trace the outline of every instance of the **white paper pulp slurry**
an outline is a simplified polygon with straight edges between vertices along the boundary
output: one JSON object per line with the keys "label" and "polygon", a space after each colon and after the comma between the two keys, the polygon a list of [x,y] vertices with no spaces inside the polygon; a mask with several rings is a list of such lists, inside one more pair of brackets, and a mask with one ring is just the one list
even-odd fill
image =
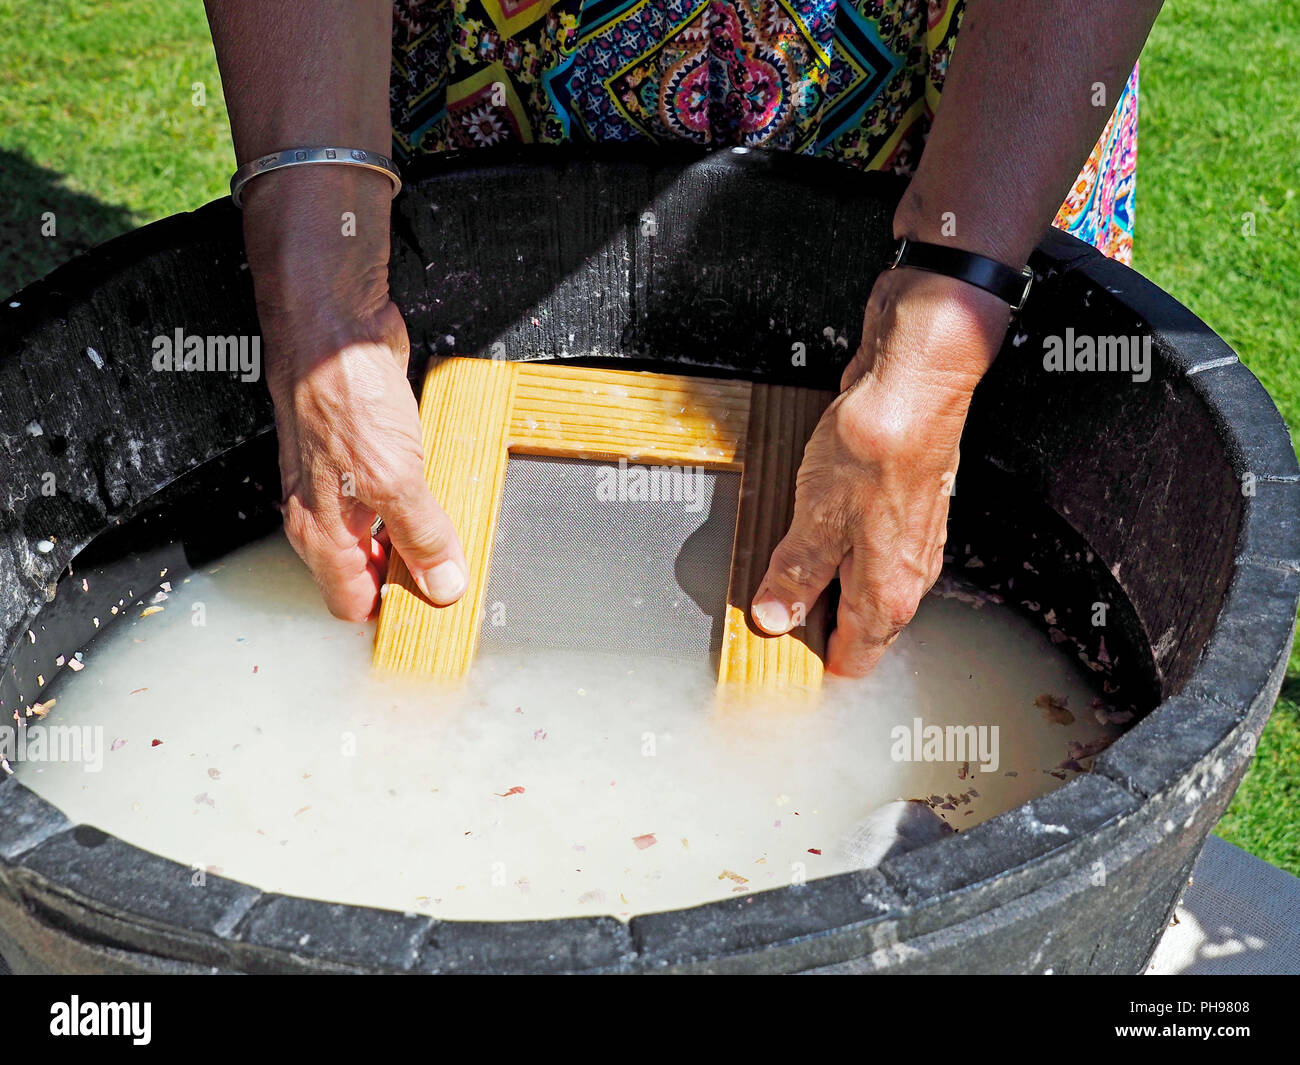
{"label": "white paper pulp slurry", "polygon": [[102,769],[82,761],[11,760],[19,779],[79,821],[186,865],[186,877],[215,872],[270,891],[457,919],[524,919],[603,914],[627,918],[847,871],[881,855],[878,809],[897,799],[923,799],[958,832],[1061,785],[1120,729],[1103,720],[1087,670],[1006,606],[969,597],[931,595],[875,672],[863,681],[830,680],[817,701],[716,708],[714,674],[705,664],[573,654],[481,656],[466,687],[453,694],[407,680],[376,678],[369,669],[374,627],[330,618],[306,569],[279,534],[240,550],[179,584],[152,614],[139,605],[83,652],[84,670],[60,674],[54,709],[28,723],[100,729]]}

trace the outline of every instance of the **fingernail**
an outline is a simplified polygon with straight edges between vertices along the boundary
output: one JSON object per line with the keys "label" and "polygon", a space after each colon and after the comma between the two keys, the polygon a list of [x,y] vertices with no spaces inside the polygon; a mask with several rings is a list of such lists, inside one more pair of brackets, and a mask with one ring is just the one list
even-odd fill
{"label": "fingernail", "polygon": [[453,560],[444,560],[425,573],[412,573],[413,577],[423,593],[436,604],[447,605],[455,601],[464,592],[467,582],[466,575],[460,565]]}
{"label": "fingernail", "polygon": [[762,630],[770,635],[782,635],[791,628],[791,618],[788,609],[781,603],[774,599],[767,598],[754,603],[752,609],[752,614],[755,621]]}

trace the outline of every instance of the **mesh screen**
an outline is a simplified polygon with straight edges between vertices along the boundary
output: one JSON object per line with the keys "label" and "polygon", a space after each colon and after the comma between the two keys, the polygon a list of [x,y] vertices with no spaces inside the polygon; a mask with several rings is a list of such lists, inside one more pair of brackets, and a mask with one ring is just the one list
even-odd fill
{"label": "mesh screen", "polygon": [[625,654],[631,652],[678,658],[716,659],[721,643],[741,474],[695,468],[653,467],[569,459],[522,456],[509,458],[485,601],[480,653],[523,647],[561,648]]}

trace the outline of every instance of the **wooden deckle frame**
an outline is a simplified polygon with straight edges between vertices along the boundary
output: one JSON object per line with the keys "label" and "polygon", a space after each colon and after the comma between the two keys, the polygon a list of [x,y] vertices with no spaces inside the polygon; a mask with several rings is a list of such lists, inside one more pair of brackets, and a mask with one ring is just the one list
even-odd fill
{"label": "wooden deckle frame", "polygon": [[783,637],[765,637],[751,624],[748,609],[773,549],[788,527],[793,508],[795,477],[807,439],[833,396],[829,392],[732,380],[459,357],[431,359],[420,403],[426,482],[456,525],[469,563],[469,586],[461,601],[448,608],[435,608],[419,595],[402,560],[394,552],[380,615],[373,662],[376,668],[453,683],[469,672],[483,622],[485,593],[508,458],[512,453],[658,465],[687,465],[740,472],[742,478],[718,683],[764,689],[817,688],[822,678],[827,626],[824,601],[813,606],[803,625]]}

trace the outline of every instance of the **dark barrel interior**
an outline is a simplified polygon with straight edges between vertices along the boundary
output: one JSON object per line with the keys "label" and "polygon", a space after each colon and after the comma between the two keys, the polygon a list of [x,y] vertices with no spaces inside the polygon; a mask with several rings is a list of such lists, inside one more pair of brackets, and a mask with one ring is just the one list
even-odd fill
{"label": "dark barrel interior", "polygon": [[[189,869],[79,825],[13,780],[0,781],[0,952],[16,971],[423,970],[1140,971],[1202,845],[1243,774],[1282,679],[1300,595],[1300,475],[1286,428],[1264,390],[1220,338],[1167,294],[1072,238],[1052,231],[1034,256],[1035,290],[977,396],[967,428],[949,532],[951,566],[1001,594],[1095,668],[1110,700],[1141,719],[1082,776],[1017,810],[873,869],[621,923],[609,917],[511,923],[461,922],[279,896],[215,876],[196,891]],[[813,160],[740,151],[702,155],[621,151],[582,156],[533,149],[520,155],[440,159],[413,175],[396,206],[391,284],[413,339],[412,382],[431,353],[562,359],[833,388],[858,343],[867,293],[890,253],[890,217],[902,183]],[[271,407],[263,385],[220,374],[154,371],[150,341],[159,334],[258,334],[237,211],[223,200],[122,237],[65,266],[0,307],[0,482],[9,496],[0,561],[1,700],[6,715],[39,698],[65,658],[88,643],[118,600],[145,600],[159,584],[276,527],[279,490]],[[1043,341],[1065,334],[1149,339],[1154,358],[1149,381],[1114,372],[1047,372]]]}

